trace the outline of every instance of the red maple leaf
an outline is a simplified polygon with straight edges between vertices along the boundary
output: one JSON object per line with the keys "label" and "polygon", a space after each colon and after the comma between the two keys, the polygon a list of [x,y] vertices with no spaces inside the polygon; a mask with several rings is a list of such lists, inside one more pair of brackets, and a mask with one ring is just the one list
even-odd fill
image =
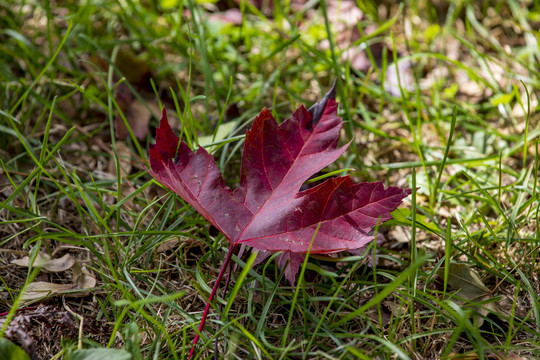
{"label": "red maple leaf", "polygon": [[[337,105],[333,88],[320,102],[308,110],[303,105],[295,111],[291,118],[277,124],[270,111],[264,108],[255,119],[252,128],[247,131],[243,153],[240,186],[234,191],[227,187],[213,158],[203,147],[194,152],[176,136],[170,127],[164,110],[157,132],[155,145],[150,146],[150,174],[163,185],[180,196],[226,236],[232,245],[209,298],[199,330],[201,331],[211,302],[236,246],[247,245],[260,250],[274,252],[284,250],[285,254],[279,261],[282,267],[289,261],[290,265],[286,276],[293,283],[302,257],[294,255],[307,253],[311,243],[310,253],[326,254],[351,249],[357,249],[374,239],[370,233],[373,227],[391,218],[390,212],[394,210],[411,191],[395,187],[384,188],[382,182],[370,183],[353,183],[349,176],[331,178],[319,185],[301,192],[300,187],[314,174],[335,161],[349,145],[337,147],[342,121],[337,115]],[[197,335],[191,354],[197,341]]]}

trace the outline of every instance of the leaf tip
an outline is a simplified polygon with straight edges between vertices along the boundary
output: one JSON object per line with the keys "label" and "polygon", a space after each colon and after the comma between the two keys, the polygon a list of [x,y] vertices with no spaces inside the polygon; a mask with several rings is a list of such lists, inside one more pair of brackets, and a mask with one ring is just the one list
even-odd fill
{"label": "leaf tip", "polygon": [[156,151],[168,154],[169,157],[174,158],[178,149],[179,138],[173,131],[169,123],[165,107],[162,110],[162,116],[160,120],[158,128],[156,130],[156,139],[155,144],[150,146],[151,154],[151,158],[155,150]]}
{"label": "leaf tip", "polygon": [[311,106],[308,110],[312,117],[313,124],[317,124],[323,114],[327,104],[329,100],[335,100],[336,94],[336,85],[337,81],[334,82],[331,88],[325,95],[321,101]]}

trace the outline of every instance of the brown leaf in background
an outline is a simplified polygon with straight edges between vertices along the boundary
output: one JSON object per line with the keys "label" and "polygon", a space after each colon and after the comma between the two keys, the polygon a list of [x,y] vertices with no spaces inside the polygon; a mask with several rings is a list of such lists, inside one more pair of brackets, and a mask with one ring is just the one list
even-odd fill
{"label": "brown leaf in background", "polygon": [[[451,263],[449,268],[448,283],[452,288],[459,291],[458,295],[463,298],[473,301],[477,301],[484,296],[492,294],[482,281],[478,272],[468,265],[461,263]],[[444,269],[442,266],[437,273],[439,276],[444,278]]]}
{"label": "brown leaf in background", "polygon": [[150,84],[151,73],[149,64],[132,50],[129,46],[125,46],[121,48],[116,57],[115,64],[127,81],[138,89],[148,88],[151,89]]}
{"label": "brown leaf in background", "polygon": [[[146,137],[149,129],[149,123],[153,114],[159,114],[160,112],[158,104],[151,100],[145,101],[145,104],[138,99],[136,99],[130,94],[123,93],[125,94],[116,96],[122,97],[124,115],[133,133],[137,139],[142,140]],[[117,138],[123,140],[129,137],[129,131],[124,121],[119,114],[115,119],[115,134]]]}
{"label": "brown leaf in background", "polygon": [[[160,109],[154,98],[150,81],[152,76],[149,65],[146,61],[136,54],[128,47],[123,47],[118,53],[115,63],[121,73],[132,86],[133,90],[125,83],[119,84],[115,90],[115,97],[118,104],[135,136],[140,140],[144,139],[148,132],[148,126],[153,112],[156,115],[160,113]],[[115,119],[115,133],[118,139],[124,140],[129,136],[129,132],[124,121],[119,114]],[[142,100],[134,95],[133,91],[136,91],[143,96]]]}
{"label": "brown leaf in background", "polygon": [[[465,305],[469,302],[476,303],[485,301],[493,298],[492,293],[486,286],[481,279],[477,271],[467,264],[459,263],[451,263],[449,267],[448,282],[452,289],[457,290],[457,296],[465,300],[463,301],[456,299],[455,302],[461,305]],[[473,309],[482,315],[477,318],[479,326],[483,325],[484,317],[490,313],[499,314],[501,313],[494,301],[482,304],[481,306],[473,306]],[[437,273],[439,277],[444,278],[444,268],[440,267]]]}
{"label": "brown leaf in background", "polygon": [[96,283],[97,283],[96,279],[92,273],[87,269],[85,265],[80,266],[77,262],[73,268],[73,282],[81,289],[89,289],[95,287]]}
{"label": "brown leaf in background", "polygon": [[482,357],[477,353],[473,351],[463,354],[453,352],[449,354],[448,358],[455,360],[478,360],[482,358],[490,360],[525,360],[530,358],[523,357],[514,352],[509,352],[505,355],[504,353],[494,353],[488,350],[487,358],[484,354]]}
{"label": "brown leaf in background", "polygon": [[32,283],[28,285],[23,293],[20,298],[23,301],[30,301],[42,299],[55,295],[65,293],[72,290],[76,290],[76,285],[70,284],[56,284],[48,282],[38,281]]}
{"label": "brown leaf in background", "polygon": [[[46,272],[52,272],[56,273],[66,271],[72,268],[73,274],[71,284],[59,284],[43,281],[36,281],[28,285],[21,297],[21,301],[29,301],[38,300],[60,294],[76,297],[85,296],[89,293],[87,291],[83,292],[76,290],[84,290],[95,287],[96,283],[95,277],[89,272],[85,266],[78,263],[68,254],[58,259],[52,259],[46,254],[40,255],[36,259],[34,266],[39,267]],[[24,267],[29,267],[29,256],[24,258],[12,261],[13,264]]]}
{"label": "brown leaf in background", "polygon": [[414,78],[411,69],[411,62],[408,60],[398,60],[397,67],[395,63],[392,63],[388,66],[384,82],[384,86],[387,91],[394,96],[399,97],[401,96],[401,90],[410,91],[414,88]]}
{"label": "brown leaf in background", "polygon": [[77,263],[73,267],[73,284],[58,284],[41,281],[37,281],[32,283],[27,286],[24,292],[21,296],[21,301],[31,301],[38,300],[57,295],[61,295],[73,297],[83,297],[89,295],[87,290],[96,286],[96,278],[88,271],[84,265],[82,266]]}
{"label": "brown leaf in background", "polygon": [[[133,166],[131,158],[131,151],[124,141],[116,141],[116,152],[118,156],[118,161],[119,161],[121,177],[124,178],[131,173]],[[110,157],[109,164],[108,168],[109,174],[116,178],[117,175],[116,162],[114,157]]]}
{"label": "brown leaf in background", "polygon": [[233,8],[222,12],[211,13],[208,17],[208,21],[211,22],[217,21],[231,24],[236,25],[242,25],[242,14],[239,8]]}
{"label": "brown leaf in background", "polygon": [[[38,254],[35,261],[33,265],[35,267],[41,267],[41,270],[52,273],[61,272],[65,271],[73,267],[75,260],[70,256],[72,255],[67,254],[57,259],[53,259],[47,254]],[[23,267],[29,267],[29,258],[30,257],[26,256],[20,259],[14,260],[10,263]]]}
{"label": "brown leaf in background", "polygon": [[[408,91],[412,90],[414,86],[414,78],[411,69],[411,62],[407,59],[399,59],[403,55],[398,52],[397,56],[398,60],[397,65],[393,62],[393,50],[387,46],[384,42],[365,41],[357,44],[355,42],[361,39],[362,35],[358,29],[358,23],[364,19],[364,14],[358,7],[355,2],[346,0],[347,1],[333,1],[328,3],[328,19],[334,29],[338,33],[336,41],[337,48],[341,50],[341,61],[350,63],[351,68],[366,75],[375,64],[379,69],[382,65],[385,56],[388,63],[384,79],[384,84],[385,90],[394,96],[401,97],[401,89]],[[362,30],[365,37],[378,29],[376,24],[369,24]],[[324,41],[319,45],[323,49],[330,49],[329,41]],[[368,48],[375,63],[374,65],[367,53]]]}
{"label": "brown leaf in background", "polygon": [[167,251],[175,249],[178,247],[179,241],[178,237],[173,237],[175,238],[171,238],[165,241],[159,245],[156,251],[158,253],[163,253]]}

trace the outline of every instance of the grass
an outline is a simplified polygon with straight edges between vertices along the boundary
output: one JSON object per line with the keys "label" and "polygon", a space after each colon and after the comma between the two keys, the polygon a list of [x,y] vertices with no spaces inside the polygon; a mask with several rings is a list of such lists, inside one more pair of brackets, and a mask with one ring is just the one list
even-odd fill
{"label": "grass", "polygon": [[[186,359],[204,307],[228,247],[227,241],[188,205],[153,182],[143,166],[163,105],[190,147],[203,142],[212,152],[229,186],[238,186],[242,137],[256,114],[266,105],[281,122],[300,104],[312,105],[337,78],[340,114],[346,123],[342,141],[355,140],[348,151],[328,172],[346,169],[356,181],[384,180],[387,185],[411,187],[414,191],[392,220],[377,229],[386,241],[373,245],[374,259],[344,253],[332,258],[311,255],[293,289],[271,260],[257,266],[245,266],[249,256],[234,254],[230,295],[215,299],[194,358],[209,359],[217,348],[221,357],[246,359],[448,359],[537,358],[540,354],[540,286],[538,258],[540,245],[538,170],[538,93],[540,81],[537,40],[540,6],[533,1],[457,2],[361,2],[364,18],[345,26],[336,21],[335,2],[310,2],[297,10],[294,2],[279,3],[263,10],[246,1],[239,2],[241,22],[237,25],[210,20],[216,5],[196,3],[112,1],[0,3],[1,40],[0,51],[0,278],[0,311],[6,311],[0,335],[13,340],[13,328],[29,333],[39,358],[60,358],[81,349],[123,348],[106,356],[131,355],[133,359]],[[28,255],[32,264],[39,253],[58,259],[67,254],[79,264],[55,273],[16,265],[12,261]],[[20,328],[20,314],[32,319],[37,304],[51,311],[76,317],[76,327],[51,320]],[[73,286],[60,291],[47,284],[41,300],[24,299],[22,290],[34,287],[36,281]],[[342,55],[349,49],[355,50],[361,65]],[[127,128],[124,139],[117,137],[121,124]],[[407,72],[396,71],[396,62],[408,66]]]}

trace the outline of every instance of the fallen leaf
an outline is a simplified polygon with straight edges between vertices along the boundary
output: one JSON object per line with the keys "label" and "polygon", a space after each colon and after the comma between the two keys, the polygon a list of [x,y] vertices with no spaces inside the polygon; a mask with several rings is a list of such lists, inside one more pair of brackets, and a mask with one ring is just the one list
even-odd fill
{"label": "fallen leaf", "polygon": [[384,306],[385,306],[389,309],[391,313],[395,318],[399,318],[405,315],[407,311],[407,307],[402,303],[394,300],[385,300],[386,301],[383,301]]}
{"label": "fallen leaf", "polygon": [[96,283],[96,279],[90,271],[85,266],[73,261],[73,263],[70,267],[73,272],[73,282],[70,284],[58,284],[41,281],[37,281],[32,283],[27,286],[24,292],[21,296],[21,301],[30,301],[37,300],[56,295],[67,295],[73,297],[83,297],[88,295],[88,289],[95,287]]}
{"label": "fallen leaf", "polygon": [[[122,178],[124,178],[131,173],[133,167],[131,157],[132,154],[131,151],[124,141],[116,141],[116,152],[118,156],[118,159],[120,167],[120,173]],[[115,177],[117,176],[116,163],[115,158],[111,157],[108,168],[109,174]]]}
{"label": "fallen leaf", "polygon": [[120,72],[126,79],[131,84],[137,88],[150,88],[150,80],[152,76],[151,70],[149,64],[142,57],[138,55],[128,46],[124,46],[119,49],[116,57],[115,64]]}
{"label": "fallen leaf", "polygon": [[463,353],[457,353],[453,352],[448,355],[448,358],[454,360],[476,360],[480,359],[495,360],[524,360],[527,358],[522,357],[515,353],[510,352],[506,355],[503,353],[494,353],[490,351],[487,352],[487,357],[485,353],[481,356],[474,351]]}
{"label": "fallen leaf", "polygon": [[[76,261],[68,254],[56,259],[51,259],[48,254],[38,254],[34,263],[34,267],[40,267],[44,271],[52,273],[62,272],[72,268]],[[26,256],[20,259],[14,260],[10,263],[23,267],[29,267],[29,258],[30,257]]]}
{"label": "fallen leaf", "polygon": [[[4,197],[2,198],[7,198],[13,193],[14,189],[14,188],[9,178],[6,174],[3,168],[1,172],[0,170],[0,195]],[[0,152],[0,159],[4,160],[8,159],[8,155],[3,156],[5,151],[5,150],[1,149]]]}
{"label": "fallen leaf", "polygon": [[[456,298],[456,303],[463,305],[470,303],[475,311],[482,315],[477,317],[478,322],[478,326],[482,326],[485,317],[489,312],[499,314],[500,312],[495,302],[491,302],[485,303],[480,306],[474,306],[474,303],[483,302],[492,298],[491,292],[482,281],[477,271],[467,264],[452,262],[449,267],[448,279],[447,280],[452,289],[457,290],[456,295],[460,298],[464,299],[464,302]],[[437,273],[439,277],[444,278],[444,267],[440,267]]]}
{"label": "fallen leaf", "polygon": [[514,352],[510,352],[505,356],[501,356],[500,359],[503,360],[525,360],[526,358],[521,356],[518,354]]}
{"label": "fallen leaf", "polygon": [[241,9],[233,8],[222,12],[211,13],[208,17],[208,21],[211,22],[216,21],[233,24],[234,25],[241,25],[242,23],[242,14],[240,10]]}
{"label": "fallen leaf", "polygon": [[174,249],[178,247],[179,240],[177,239],[179,238],[173,237],[175,238],[171,238],[165,241],[159,245],[156,251],[158,253],[163,253]]}
{"label": "fallen leaf", "polygon": [[[490,294],[490,290],[485,285],[482,281],[477,271],[467,264],[452,262],[449,267],[448,284],[454,289],[459,290],[459,296],[468,300],[476,300],[480,297]],[[444,268],[440,267],[437,274],[441,277],[444,277]]]}
{"label": "fallen leaf", "polygon": [[87,269],[85,265],[80,266],[77,262],[73,268],[73,282],[77,285],[79,289],[89,289],[95,287],[96,283],[96,279],[92,273]]}
{"label": "fallen leaf", "polygon": [[311,253],[329,253],[358,248],[372,240],[371,228],[391,218],[390,214],[410,192],[404,189],[393,187],[384,188],[382,182],[354,184],[349,176],[332,178],[310,189],[299,192],[300,187],[313,174],[335,161],[345,150],[348,145],[336,148],[343,121],[337,115],[337,105],[333,89],[321,102],[308,111],[302,106],[288,119],[278,125],[269,110],[265,109],[257,116],[251,129],[247,132],[243,154],[240,187],[234,191],[226,186],[217,166],[210,154],[202,147],[195,153],[171,131],[164,111],[156,137],[156,144],[150,147],[150,174],[162,184],[182,197],[227,237],[233,247],[243,244],[265,251],[289,251],[299,253],[307,253],[312,238]]}
{"label": "fallen leaf", "polygon": [[[151,101],[150,100],[145,103],[143,103],[138,99],[132,97],[125,93],[123,102],[124,104],[124,115],[133,133],[137,139],[141,140],[145,139],[149,129],[149,123],[152,117],[152,112],[159,113],[158,105]],[[119,114],[115,119],[115,134],[118,139],[124,140],[130,136],[129,132],[124,121]],[[116,96],[120,97],[120,94]]]}
{"label": "fallen leaf", "polygon": [[[367,24],[361,33],[358,28],[358,23],[364,19],[365,15],[356,2],[347,0],[329,2],[328,7],[328,20],[338,35],[336,39],[336,46],[341,52],[341,60],[350,64],[351,68],[367,75],[374,64],[380,68],[385,60],[388,63],[384,79],[384,87],[387,92],[396,97],[401,97],[401,90],[410,91],[415,88],[414,79],[411,69],[412,65],[410,60],[402,58],[402,54],[398,52],[397,56],[398,60],[397,67],[393,61],[393,49],[387,46],[385,42],[373,40],[358,42],[362,38],[370,35],[380,29],[373,23]],[[330,43],[328,40],[324,40],[319,43],[319,47],[323,50],[330,50]],[[368,56],[367,49],[369,49],[370,56]]]}
{"label": "fallen leaf", "polygon": [[[321,101],[307,110],[303,105],[294,112],[292,117],[278,124],[268,109],[263,109],[246,135],[242,159],[240,187],[233,191],[226,185],[212,156],[201,146],[195,153],[174,134],[168,122],[165,110],[156,133],[156,142],[149,150],[150,166],[149,173],[164,186],[180,196],[229,239],[231,247],[210,294],[198,331],[203,329],[210,305],[237,246],[250,246],[258,250],[290,253],[281,255],[281,264],[289,262],[286,277],[293,280],[299,268],[299,255],[309,252],[316,254],[328,254],[344,250],[360,248],[372,240],[371,228],[391,218],[391,213],[411,191],[395,187],[384,188],[382,182],[354,184],[349,176],[331,178],[320,184],[300,192],[301,186],[313,175],[339,158],[348,146],[337,147],[343,121],[338,117],[334,86]],[[199,336],[197,333],[189,357],[193,356]]]}
{"label": "fallen leaf", "polygon": [[23,293],[20,298],[23,301],[28,301],[42,299],[51,296],[64,293],[72,290],[76,289],[76,285],[72,284],[56,284],[47,282],[37,281],[39,282],[34,282],[28,285]]}
{"label": "fallen leaf", "polygon": [[387,69],[385,78],[384,82],[385,90],[391,94],[396,97],[401,97],[401,91],[409,92],[414,89],[414,78],[411,69],[411,62],[408,60],[398,60],[397,65],[394,63],[389,64]]}

